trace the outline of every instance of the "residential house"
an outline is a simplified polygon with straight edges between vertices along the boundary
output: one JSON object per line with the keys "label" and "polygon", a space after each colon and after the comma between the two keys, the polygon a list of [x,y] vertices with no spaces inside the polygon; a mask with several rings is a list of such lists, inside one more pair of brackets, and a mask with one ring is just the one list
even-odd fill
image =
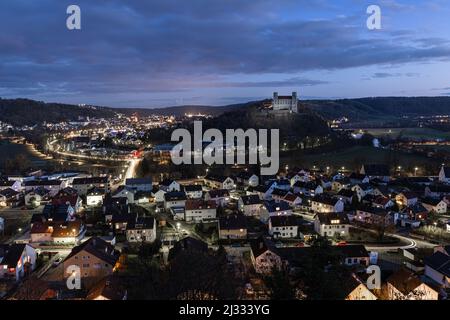
{"label": "residential house", "polygon": [[153,188],[152,183],[152,179],[151,177],[147,177],[145,178],[130,178],[125,180],[125,186],[136,191],[138,191],[151,192]]}
{"label": "residential house", "polygon": [[377,296],[372,293],[368,288],[364,282],[355,274],[351,274],[348,279],[348,280],[343,283],[344,295],[344,300],[367,301],[378,300]]}
{"label": "residential house", "polygon": [[440,285],[444,288],[450,288],[450,248],[446,250],[436,250],[431,256],[425,257],[424,261],[425,267],[425,275]]}
{"label": "residential house", "polygon": [[86,300],[127,300],[127,293],[126,286],[124,282],[125,280],[118,277],[119,276],[112,275],[105,277],[93,286],[86,296]]}
{"label": "residential house", "polygon": [[389,226],[394,224],[394,218],[391,212],[385,209],[376,207],[368,206],[363,206],[358,208],[354,217],[354,221],[371,225]]}
{"label": "residential house", "polygon": [[247,171],[243,171],[237,175],[236,180],[239,184],[249,187],[255,187],[259,185],[259,178],[257,175]]}
{"label": "residential house", "polygon": [[418,197],[416,193],[412,192],[402,192],[395,196],[396,203],[401,207],[407,207],[414,206],[418,201]]}
{"label": "residential house", "polygon": [[46,189],[42,187],[40,187],[26,193],[24,198],[25,204],[28,207],[37,207],[41,205],[42,204],[47,203],[50,199],[49,190]]}
{"label": "residential house", "polygon": [[77,178],[73,179],[72,183],[72,187],[76,190],[80,196],[82,196],[86,195],[88,191],[94,187],[101,189],[103,189],[105,193],[109,192],[109,181],[107,176],[103,176],[105,177],[93,177]]}
{"label": "residential house", "polygon": [[8,188],[0,191],[0,206],[3,207],[14,207],[19,205],[19,201],[20,199],[21,193],[14,190],[10,188]]}
{"label": "residential house", "polygon": [[181,190],[181,185],[177,182],[174,180],[170,179],[166,179],[159,183],[159,190],[161,190],[167,193],[168,192],[176,191],[180,192]]}
{"label": "residential house", "polygon": [[113,246],[100,238],[96,237],[92,237],[78,246],[74,247],[70,253],[63,262],[64,272],[64,278],[67,278],[77,271],[72,268],[74,266],[79,268],[79,275],[81,279],[81,284],[84,288],[89,289],[96,283],[105,277],[111,275],[119,266],[118,264],[120,253],[115,250]]}
{"label": "residential house", "polygon": [[438,198],[450,195],[450,185],[430,185],[425,187],[425,192],[424,190],[425,197]]}
{"label": "residential house", "polygon": [[126,186],[120,186],[111,194],[112,198],[127,198],[129,204],[133,204],[135,201],[135,190],[130,188]]}
{"label": "residential house", "polygon": [[94,187],[87,192],[86,197],[86,205],[89,207],[93,207],[100,206],[103,204],[103,200],[105,196],[104,190],[99,188]]}
{"label": "residential house", "polygon": [[1,178],[0,181],[0,191],[7,189],[12,189],[18,192],[22,190],[22,182],[19,180],[10,180],[5,178]]}
{"label": "residential house", "polygon": [[245,196],[241,196],[238,201],[238,208],[240,212],[247,216],[255,216],[259,215],[262,206],[262,202],[259,197],[258,195],[249,195]]}
{"label": "residential house", "polygon": [[389,300],[438,300],[438,292],[434,289],[428,285],[423,282],[419,277],[410,271],[402,268],[390,276],[387,280],[387,293]]}
{"label": "residential house", "polygon": [[355,193],[359,200],[360,201],[367,195],[372,193],[374,188],[373,187],[373,186],[368,183],[361,183],[351,187],[351,190]]}
{"label": "residential house", "polygon": [[203,200],[190,199],[185,202],[185,218],[186,222],[196,222],[196,223],[214,219],[216,218],[217,211],[217,207],[216,202],[212,200],[209,201]]}
{"label": "residential house", "polygon": [[296,238],[298,235],[298,220],[296,216],[292,215],[282,215],[280,216],[270,216],[269,218],[268,231],[269,235],[275,238]]}
{"label": "residential house", "polygon": [[242,240],[247,239],[247,220],[245,216],[240,214],[236,214],[232,215],[229,215],[219,218],[218,227],[219,239],[223,240],[227,240],[231,239],[236,240]]}
{"label": "residential house", "polygon": [[339,236],[349,236],[350,223],[348,218],[345,213],[338,213],[332,212],[330,213],[319,213],[315,215],[314,220],[314,229],[319,235],[324,236],[332,237]]}
{"label": "residential house", "polygon": [[327,196],[319,195],[320,196],[315,196],[311,201],[311,208],[314,212],[319,213],[339,212],[343,212],[344,210],[344,202],[338,198],[335,198]]}
{"label": "residential house", "polygon": [[322,185],[314,181],[304,182],[299,181],[294,184],[292,188],[294,192],[294,193],[307,195],[308,196],[314,196],[318,195],[323,194],[324,189],[323,189]]}
{"label": "residential house", "polygon": [[38,188],[44,188],[48,190],[49,190],[50,195],[53,196],[57,194],[60,190],[66,187],[66,181],[60,180],[32,180],[30,181],[26,181],[24,182],[25,190],[26,193],[34,190]]}
{"label": "residential house", "polygon": [[251,241],[251,249],[250,253],[252,263],[256,272],[260,274],[269,274],[275,269],[281,269],[283,264],[281,258],[277,252],[278,251],[275,247],[272,242],[264,238],[258,238],[258,239]]}
{"label": "residential house", "polygon": [[201,185],[196,185],[196,184],[194,185],[188,185],[184,186],[184,192],[186,193],[186,197],[189,199],[198,199],[202,198],[203,194],[203,189]]}
{"label": "residential house", "polygon": [[248,188],[247,190],[247,194],[256,194],[262,200],[270,200],[271,198],[272,192],[275,188],[275,186],[273,185],[259,185],[257,186],[252,188]]}
{"label": "residential house", "polygon": [[126,238],[129,243],[153,243],[156,239],[156,222],[154,217],[136,217],[136,219],[131,221],[127,223],[126,230]]}
{"label": "residential house", "polygon": [[26,275],[30,273],[35,269],[36,265],[36,259],[37,257],[35,249],[30,245],[26,244],[0,244],[0,279],[9,279],[13,280],[18,281]]}
{"label": "residential house", "polygon": [[175,243],[173,247],[169,250],[168,259],[170,261],[174,259],[180,254],[184,252],[185,253],[192,253],[190,252],[202,253],[206,254],[208,251],[208,244],[202,241],[188,236],[176,242]]}
{"label": "residential house", "polygon": [[438,198],[425,198],[421,200],[422,204],[428,212],[432,212],[440,214],[446,214],[447,212],[447,202]]}
{"label": "residential house", "polygon": [[450,184],[450,167],[448,167],[442,166],[439,173],[439,181],[443,183]]}
{"label": "residential house", "polygon": [[269,217],[273,216],[292,215],[292,210],[288,203],[284,201],[276,202],[272,200],[273,201],[264,201],[262,208],[260,212],[260,220],[264,222],[268,222]]}
{"label": "residential house", "polygon": [[156,203],[163,203],[164,201],[164,196],[166,193],[167,192],[161,189],[156,190],[154,189],[153,189],[152,194]]}
{"label": "residential house", "polygon": [[205,200],[210,201],[215,201],[217,206],[223,207],[227,205],[230,200],[230,195],[229,190],[225,189],[213,189],[215,190],[210,190],[205,193]]}
{"label": "residential house", "polygon": [[166,211],[168,211],[173,207],[185,207],[186,200],[186,196],[184,192],[175,191],[171,191],[164,194],[164,207]]}
{"label": "residential house", "polygon": [[235,182],[231,177],[208,174],[204,178],[204,182],[207,187],[214,189],[222,189],[231,190],[235,189]]}
{"label": "residential house", "polygon": [[416,221],[423,221],[427,219],[428,215],[428,210],[420,203],[416,203],[415,205],[407,207],[402,210],[403,215],[407,216],[409,220]]}
{"label": "residential house", "polygon": [[286,190],[275,188],[274,188],[272,192],[272,199],[277,202],[283,200],[286,195],[290,194],[290,192]]}
{"label": "residential house", "polygon": [[303,200],[302,199],[300,196],[290,193],[286,195],[282,200],[288,203],[293,209],[300,207],[300,204],[301,206]]}
{"label": "residential house", "polygon": [[388,166],[383,164],[364,164],[360,170],[360,174],[368,176],[370,180],[374,179],[378,179],[382,181],[388,182],[390,179],[390,171]]}

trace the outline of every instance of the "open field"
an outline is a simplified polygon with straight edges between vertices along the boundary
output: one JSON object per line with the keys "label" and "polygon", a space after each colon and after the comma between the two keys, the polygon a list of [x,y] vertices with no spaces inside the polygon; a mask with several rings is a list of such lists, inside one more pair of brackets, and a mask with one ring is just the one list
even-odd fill
{"label": "open field", "polygon": [[450,132],[446,132],[440,131],[434,129],[426,128],[382,128],[378,129],[363,129],[363,131],[368,133],[376,137],[382,137],[397,138],[401,135],[403,138],[420,139],[450,139]]}
{"label": "open field", "polygon": [[366,146],[356,146],[328,153],[312,154],[298,155],[294,157],[285,158],[281,157],[281,165],[289,164],[291,166],[301,166],[310,167],[317,166],[323,168],[330,167],[330,170],[335,170],[344,167],[349,170],[355,170],[360,168],[361,164],[366,163],[385,163],[393,165],[399,165],[405,168],[431,166],[439,168],[440,162],[436,160],[421,156],[398,151],[393,151],[386,149],[377,148]]}

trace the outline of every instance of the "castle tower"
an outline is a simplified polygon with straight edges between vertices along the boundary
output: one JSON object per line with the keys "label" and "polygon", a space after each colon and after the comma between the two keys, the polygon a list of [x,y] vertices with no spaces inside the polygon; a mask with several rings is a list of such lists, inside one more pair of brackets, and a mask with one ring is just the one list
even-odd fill
{"label": "castle tower", "polygon": [[297,113],[298,111],[298,101],[297,92],[292,92],[292,100],[291,111]]}

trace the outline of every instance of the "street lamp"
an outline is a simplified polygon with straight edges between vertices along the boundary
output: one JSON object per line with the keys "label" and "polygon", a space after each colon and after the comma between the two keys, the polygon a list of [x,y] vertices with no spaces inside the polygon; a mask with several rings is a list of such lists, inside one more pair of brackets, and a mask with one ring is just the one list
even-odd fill
{"label": "street lamp", "polygon": [[417,167],[414,168],[415,172],[415,176],[417,176],[417,172],[419,168]]}

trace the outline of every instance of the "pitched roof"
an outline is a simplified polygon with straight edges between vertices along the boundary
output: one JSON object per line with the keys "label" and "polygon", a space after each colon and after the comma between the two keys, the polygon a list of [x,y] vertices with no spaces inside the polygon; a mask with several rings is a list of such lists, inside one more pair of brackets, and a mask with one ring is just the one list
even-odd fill
{"label": "pitched roof", "polygon": [[24,244],[12,244],[8,245],[0,245],[0,264],[3,265],[7,265],[9,269],[10,268],[15,268],[24,250],[26,245]]}
{"label": "pitched roof", "polygon": [[184,192],[172,191],[173,192],[168,192],[164,194],[164,199],[167,201],[175,201],[186,200],[186,195]]}
{"label": "pitched roof", "polygon": [[73,179],[72,185],[94,184],[106,184],[108,181],[108,177],[104,176],[106,177],[95,177],[77,178]]}
{"label": "pitched roof", "polygon": [[73,248],[70,254],[66,257],[65,261],[76,255],[82,251],[85,251],[108,263],[112,266],[114,266],[118,259],[120,255],[114,248],[112,245],[98,237],[93,237],[79,245]]}
{"label": "pitched roof", "polygon": [[150,177],[146,177],[148,178],[129,178],[125,180],[125,185],[152,185],[152,178]]}
{"label": "pitched roof", "polygon": [[273,243],[273,242],[265,238],[261,237],[258,238],[250,241],[251,250],[253,254],[254,257],[257,258],[268,250],[276,254],[278,254],[278,250]]}
{"label": "pitched roof", "polygon": [[346,214],[344,213],[337,213],[331,212],[333,213],[319,213],[316,215],[321,224],[329,225],[336,224],[348,224],[350,223],[348,218]]}
{"label": "pitched roof", "polygon": [[386,281],[393,286],[403,294],[406,295],[413,291],[423,283],[420,278],[410,271],[406,270],[407,269],[402,268],[390,276]]}
{"label": "pitched roof", "polygon": [[248,195],[246,196],[241,196],[242,201],[244,205],[248,205],[261,204],[262,201],[260,199],[258,195]]}
{"label": "pitched roof", "polygon": [[447,255],[439,251],[438,251],[433,254],[433,255],[429,256],[424,259],[424,264],[443,274],[448,277],[450,277],[450,256]]}
{"label": "pitched roof", "polygon": [[294,226],[298,226],[299,222],[297,217],[293,215],[284,215],[280,216],[274,216],[270,217],[270,222],[272,226],[273,227],[279,227]]}
{"label": "pitched roof", "polygon": [[138,217],[134,220],[132,220],[128,223],[127,224],[127,230],[147,229],[153,229],[155,224],[155,218],[153,217]]}
{"label": "pitched roof", "polygon": [[240,214],[235,214],[237,215],[229,215],[222,217],[219,218],[219,228],[222,230],[231,230],[246,229],[247,227],[247,220],[245,216]]}
{"label": "pitched roof", "polygon": [[188,201],[187,199],[185,206],[185,210],[195,210],[212,209],[216,209],[217,206],[215,201],[209,201],[199,200],[189,199]]}
{"label": "pitched roof", "polygon": [[213,198],[228,197],[229,197],[229,191],[225,189],[216,189],[208,191],[208,193],[212,199]]}
{"label": "pitched roof", "polygon": [[109,300],[123,300],[127,293],[125,284],[124,279],[120,278],[115,275],[109,275],[101,280],[91,288],[86,297],[87,300],[93,300],[99,297],[103,297]]}

